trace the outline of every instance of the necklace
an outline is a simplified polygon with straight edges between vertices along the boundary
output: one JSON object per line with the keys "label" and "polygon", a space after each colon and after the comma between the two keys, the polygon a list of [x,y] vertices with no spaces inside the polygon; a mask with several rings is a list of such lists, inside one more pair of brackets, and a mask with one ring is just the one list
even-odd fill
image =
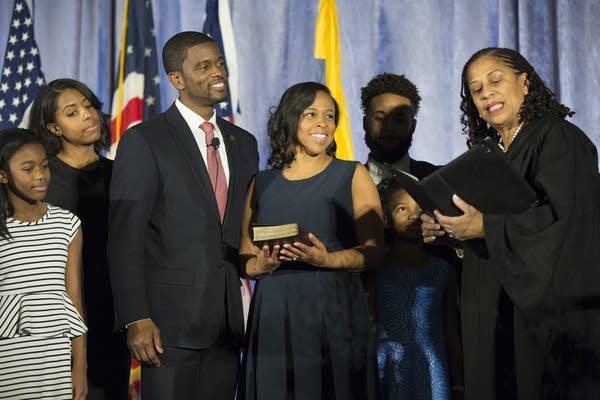
{"label": "necklace", "polygon": [[508,146],[512,143],[517,135],[520,131],[523,125],[523,121],[517,128],[513,134],[511,135],[510,140],[507,146],[505,147],[501,136],[498,142],[498,144],[499,148],[504,152],[506,152],[508,150]]}

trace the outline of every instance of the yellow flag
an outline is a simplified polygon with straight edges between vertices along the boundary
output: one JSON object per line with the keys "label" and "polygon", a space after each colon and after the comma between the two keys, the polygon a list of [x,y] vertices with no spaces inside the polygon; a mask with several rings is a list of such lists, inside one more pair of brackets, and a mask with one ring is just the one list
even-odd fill
{"label": "yellow flag", "polygon": [[336,156],[341,159],[352,160],[354,159],[352,140],[349,118],[347,114],[340,70],[341,63],[338,22],[336,5],[334,0],[320,0],[319,12],[316,20],[315,37],[315,58],[325,60],[325,83],[338,103],[340,110],[340,114],[335,136],[337,147]]}

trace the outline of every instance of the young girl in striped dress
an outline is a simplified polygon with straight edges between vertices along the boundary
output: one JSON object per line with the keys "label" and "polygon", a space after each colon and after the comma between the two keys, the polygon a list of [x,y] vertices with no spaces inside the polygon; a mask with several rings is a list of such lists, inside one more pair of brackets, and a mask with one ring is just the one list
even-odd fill
{"label": "young girl in striped dress", "polygon": [[32,131],[14,128],[0,132],[0,399],[85,399],[87,393],[85,339],[86,327],[82,318],[81,257],[82,237],[79,227],[80,221],[74,214],[43,202],[50,177],[45,149]]}

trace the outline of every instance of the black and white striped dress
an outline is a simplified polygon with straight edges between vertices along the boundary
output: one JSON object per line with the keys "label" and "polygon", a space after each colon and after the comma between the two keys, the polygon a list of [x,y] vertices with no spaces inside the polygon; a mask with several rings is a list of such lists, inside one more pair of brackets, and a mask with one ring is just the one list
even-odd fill
{"label": "black and white striped dress", "polygon": [[66,292],[65,281],[65,271],[68,247],[80,225],[78,217],[66,210],[48,204],[46,215],[36,222],[24,222],[8,218],[7,225],[12,239],[0,239],[0,399],[72,399],[71,368],[71,338],[81,335],[88,329]]}

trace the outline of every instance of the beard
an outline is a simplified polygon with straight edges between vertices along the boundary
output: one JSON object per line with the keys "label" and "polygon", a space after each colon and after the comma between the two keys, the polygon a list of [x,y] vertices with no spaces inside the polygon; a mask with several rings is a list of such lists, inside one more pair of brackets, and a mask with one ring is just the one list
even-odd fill
{"label": "beard", "polygon": [[365,142],[371,153],[370,155],[376,160],[385,163],[392,164],[406,156],[412,143],[413,133],[404,138],[400,138],[397,143],[393,148],[384,148],[377,139],[373,139],[367,131],[365,134]]}

